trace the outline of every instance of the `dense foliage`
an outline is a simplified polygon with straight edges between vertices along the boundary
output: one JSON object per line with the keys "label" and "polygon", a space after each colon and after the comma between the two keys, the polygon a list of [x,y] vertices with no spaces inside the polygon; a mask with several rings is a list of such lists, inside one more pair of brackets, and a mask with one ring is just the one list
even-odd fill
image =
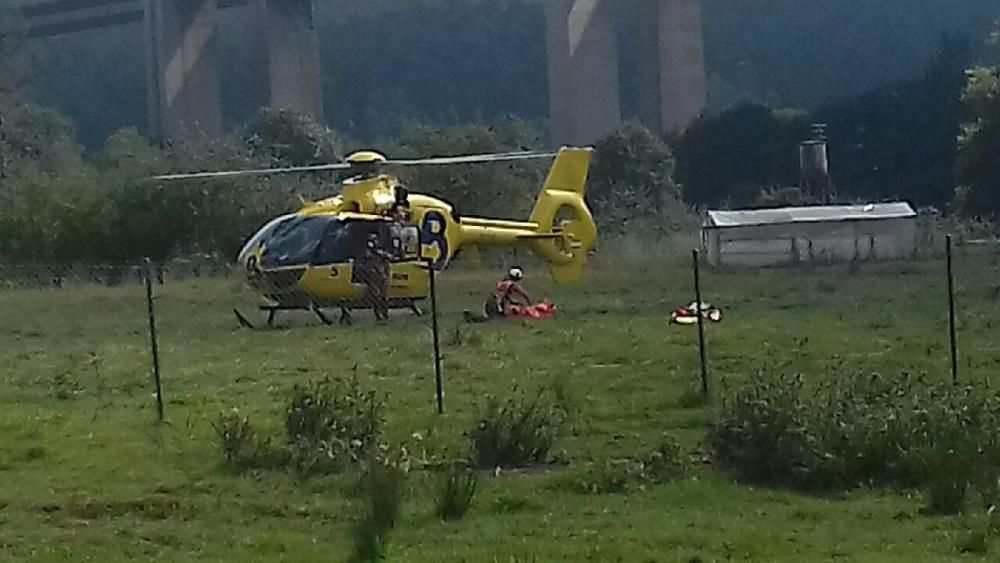
{"label": "dense foliage", "polygon": [[178,168],[206,169],[271,165],[276,146],[283,146],[278,136],[263,143],[260,136],[241,133],[207,145],[164,148],[151,144],[134,130],[124,130],[111,137],[102,151],[89,159],[73,140],[72,131],[59,116],[24,103],[7,114],[5,140],[7,157],[0,183],[0,255],[8,260],[65,262],[70,261],[101,262],[134,261],[146,256],[160,261],[177,254],[208,253],[234,254],[244,237],[268,219],[289,208],[297,179],[271,179],[252,182],[217,181],[168,185],[146,182],[145,177]]}
{"label": "dense foliage", "polygon": [[636,123],[630,123],[595,142],[595,154],[588,187],[588,200],[603,230],[612,233],[626,233],[637,223],[642,227],[666,229],[676,226],[687,216],[686,210],[680,203],[680,192],[674,181],[675,158],[669,146],[647,129]]}
{"label": "dense foliage", "polygon": [[[996,197],[1000,186],[1000,100],[1000,63],[994,67],[980,67],[969,72],[967,85],[963,97],[967,118],[963,125],[960,140],[960,179],[962,186],[958,193],[959,203],[967,214],[997,218],[1000,214],[1000,200]],[[1000,50],[1000,30],[990,38],[994,49]]]}
{"label": "dense foliage", "polygon": [[730,395],[708,440],[717,465],[747,482],[822,491],[874,486],[923,489],[928,492],[929,509],[938,512],[958,512],[973,489],[982,494],[988,507],[997,501],[997,479],[1000,474],[1000,445],[993,430],[1000,421],[1000,403],[996,394],[986,389],[959,387],[904,375],[888,379],[877,375],[832,379],[830,383],[809,389],[800,377],[758,375],[749,386]]}
{"label": "dense foliage", "polygon": [[[50,92],[67,90],[59,80],[72,78],[77,70],[96,67],[65,65],[58,81],[50,75],[52,60],[71,61],[54,49],[35,66],[18,21],[0,16],[0,258],[11,261],[131,262],[146,256],[159,260],[199,253],[231,257],[248,235],[269,219],[301,203],[337,191],[335,175],[289,176],[162,185],[141,179],[170,170],[205,170],[307,164],[337,160],[353,145],[346,135],[372,136],[400,132],[373,145],[394,156],[411,157],[545,148],[544,122],[505,117],[507,113],[540,118],[546,114],[544,59],[542,18],[537,1],[513,0],[486,4],[426,1],[418,4],[373,3],[369,10],[319,11],[324,32],[326,67],[351,78],[326,84],[338,103],[327,102],[327,114],[338,130],[288,112],[256,109],[264,99],[247,82],[228,85],[241,93],[227,106],[232,129],[225,137],[189,145],[159,145],[144,138],[136,128],[120,129],[98,143],[103,149],[87,153],[69,119],[32,101],[32,70]],[[699,120],[674,147],[632,122],[598,141],[588,198],[604,234],[673,229],[690,217],[684,205],[768,205],[811,203],[810,195],[788,188],[799,183],[798,146],[815,120],[829,123],[834,186],[841,200],[903,198],[918,204],[945,207],[952,203],[957,168],[961,184],[955,208],[988,218],[1000,211],[992,194],[1000,176],[996,161],[1000,124],[997,71],[984,67],[963,78],[975,50],[961,36],[946,36],[922,76],[828,105],[813,112],[748,104]],[[460,213],[522,219],[530,212],[547,169],[543,162],[407,171],[402,179],[417,191],[432,193],[454,204]],[[135,84],[122,74],[116,88],[100,96],[86,90],[103,79],[81,80],[70,109],[78,117],[113,100],[116,112],[128,106],[119,98]],[[421,25],[400,27],[394,35],[377,34],[389,13]],[[102,126],[123,122],[120,115],[98,114]],[[233,56],[242,47],[223,40],[223,57]],[[339,57],[350,48],[366,53],[367,57]],[[477,63],[455,65],[456,51]],[[416,122],[463,124],[444,129]],[[113,44],[129,32],[120,30],[110,36]],[[624,48],[623,73],[628,75],[628,48]],[[127,54],[115,74],[132,64]],[[505,33],[512,21],[518,33]],[[88,131],[93,123],[77,120]]]}
{"label": "dense foliage", "polygon": [[764,107],[747,105],[736,109],[715,118],[707,118],[695,123],[678,146],[678,180],[683,186],[685,199],[693,203],[718,205],[728,203],[735,205],[746,205],[753,202],[762,189],[795,185],[799,177],[798,145],[809,136],[810,118],[805,112],[790,110],[771,110]]}
{"label": "dense foliage", "polygon": [[761,192],[799,184],[798,144],[810,137],[810,122],[828,124],[831,170],[835,191],[843,200],[904,198],[922,205],[944,206],[951,201],[954,182],[956,142],[961,116],[960,95],[972,51],[968,39],[946,35],[936,56],[930,61],[919,78],[894,84],[857,97],[832,104],[813,112],[769,109],[758,105],[743,106],[715,117],[709,116],[695,124],[678,147],[678,179],[684,187],[685,198],[693,203],[717,205],[749,205],[761,199]]}

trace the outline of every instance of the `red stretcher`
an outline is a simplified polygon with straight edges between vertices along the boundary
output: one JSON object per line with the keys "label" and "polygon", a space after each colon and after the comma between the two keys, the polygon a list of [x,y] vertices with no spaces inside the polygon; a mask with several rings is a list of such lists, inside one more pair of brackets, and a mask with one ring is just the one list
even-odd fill
{"label": "red stretcher", "polygon": [[544,300],[532,306],[527,306],[513,305],[509,307],[509,318],[518,318],[540,320],[552,318],[556,315],[556,307],[547,300]]}

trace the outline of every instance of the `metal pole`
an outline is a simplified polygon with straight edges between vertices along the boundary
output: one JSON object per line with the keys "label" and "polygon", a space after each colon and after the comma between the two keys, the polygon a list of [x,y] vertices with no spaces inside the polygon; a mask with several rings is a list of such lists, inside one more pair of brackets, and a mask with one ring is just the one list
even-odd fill
{"label": "metal pole", "polygon": [[437,409],[438,414],[442,415],[444,411],[443,406],[443,389],[441,359],[439,339],[439,331],[437,301],[436,280],[436,271],[432,262],[428,262],[428,268],[430,283],[431,302],[433,345],[436,385]]}
{"label": "metal pole", "polygon": [[953,242],[952,235],[946,235],[946,255],[949,310],[949,327],[951,362],[953,384],[958,385],[958,367],[957,346],[956,323],[956,316],[954,294],[954,280],[952,262],[952,250]]}
{"label": "metal pole", "polygon": [[696,249],[692,251],[693,261],[694,280],[696,297],[696,309],[699,338],[699,345],[701,372],[702,392],[707,399],[709,393],[708,370],[707,366],[706,347],[704,328],[704,323],[702,305],[702,297],[700,285],[700,251]]}
{"label": "metal pole", "polygon": [[148,315],[153,371],[156,393],[158,421],[163,421],[164,417],[164,408],[163,404],[162,393],[158,347],[153,296],[153,286],[150,259],[145,259],[144,277]]}

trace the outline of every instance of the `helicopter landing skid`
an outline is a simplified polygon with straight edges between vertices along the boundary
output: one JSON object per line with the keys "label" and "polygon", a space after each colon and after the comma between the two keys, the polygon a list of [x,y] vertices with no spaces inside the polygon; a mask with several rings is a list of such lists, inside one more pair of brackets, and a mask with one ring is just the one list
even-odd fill
{"label": "helicopter landing skid", "polygon": [[[295,305],[263,304],[258,306],[258,310],[267,313],[266,326],[274,329],[277,313],[281,311],[307,311],[313,313],[325,326],[333,326],[334,322],[319,305],[314,303],[309,305]],[[415,316],[422,317],[424,313],[415,300],[398,301],[390,304],[390,309],[409,309]],[[336,305],[340,310],[340,315],[337,324],[350,326],[353,320],[351,313],[353,308],[348,305]],[[241,327],[253,330],[257,328],[242,312],[234,308],[233,312]]]}

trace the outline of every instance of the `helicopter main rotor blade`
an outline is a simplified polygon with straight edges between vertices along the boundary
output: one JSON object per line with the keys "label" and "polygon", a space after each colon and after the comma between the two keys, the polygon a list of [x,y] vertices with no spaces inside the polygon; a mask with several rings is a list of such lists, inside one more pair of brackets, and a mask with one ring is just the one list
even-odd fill
{"label": "helicopter main rotor blade", "polygon": [[256,169],[225,171],[189,173],[184,173],[155,176],[148,179],[156,181],[207,179],[252,176],[261,176],[313,172],[348,170],[352,166],[348,163],[334,163],[330,164],[277,168]]}
{"label": "helicopter main rotor blade", "polygon": [[558,153],[528,151],[518,152],[501,153],[447,157],[438,157],[408,160],[391,160],[384,162],[385,166],[420,166],[468,164],[543,159],[556,157]]}
{"label": "helicopter main rotor blade", "polygon": [[[164,181],[210,179],[257,176],[349,170],[354,166],[350,163],[343,162],[337,163],[303,166],[274,168],[172,174],[154,176],[148,179],[154,181]],[[473,155],[405,160],[388,160],[378,164],[384,167],[400,166],[401,167],[418,166],[472,164],[540,159],[556,157],[558,153],[529,151],[513,152]]]}

